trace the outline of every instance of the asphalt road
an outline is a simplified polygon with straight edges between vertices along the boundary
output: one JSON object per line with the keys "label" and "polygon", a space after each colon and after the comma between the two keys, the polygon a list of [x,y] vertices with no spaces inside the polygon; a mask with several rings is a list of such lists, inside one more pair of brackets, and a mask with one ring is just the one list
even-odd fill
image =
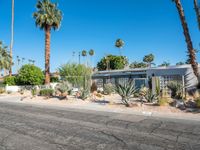
{"label": "asphalt road", "polygon": [[200,150],[200,122],[156,118],[124,114],[110,113],[91,111],[84,111],[72,109],[65,110],[60,108],[52,108],[35,106],[19,104],[0,102],[0,150],[85,150],[124,150],[128,149],[133,150],[171,150],[175,149],[179,150]]}

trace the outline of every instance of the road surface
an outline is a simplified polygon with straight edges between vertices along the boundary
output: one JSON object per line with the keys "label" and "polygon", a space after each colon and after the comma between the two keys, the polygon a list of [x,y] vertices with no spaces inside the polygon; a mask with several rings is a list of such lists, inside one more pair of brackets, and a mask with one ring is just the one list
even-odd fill
{"label": "road surface", "polygon": [[0,150],[85,150],[143,150],[175,150],[173,149],[182,150],[200,150],[200,122],[169,119],[165,119],[141,116],[122,114],[102,112],[71,109],[56,108],[52,108],[45,106],[38,106],[13,103],[0,102]]}

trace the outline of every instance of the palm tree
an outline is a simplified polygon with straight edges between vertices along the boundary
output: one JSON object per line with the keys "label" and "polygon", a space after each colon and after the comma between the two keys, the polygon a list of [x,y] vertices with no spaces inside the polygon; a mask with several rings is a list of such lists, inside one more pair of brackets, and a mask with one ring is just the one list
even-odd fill
{"label": "palm tree", "polygon": [[14,0],[12,0],[12,13],[11,28],[11,35],[10,50],[10,63],[9,67],[10,65],[9,71],[9,75],[12,76],[12,66],[13,62],[12,57],[13,53],[12,55],[13,48],[14,38],[14,4],[15,4]]}
{"label": "palm tree", "polygon": [[194,6],[197,18],[198,25],[199,31],[200,29],[200,8],[198,3],[197,0],[194,0]]}
{"label": "palm tree", "polygon": [[119,48],[120,57],[122,55],[121,52],[121,50],[125,44],[123,40],[121,39],[117,39],[115,43],[115,47]]}
{"label": "palm tree", "polygon": [[170,66],[170,63],[166,61],[165,61],[160,65],[158,66],[162,67],[166,67]]}
{"label": "palm tree", "polygon": [[150,67],[151,67],[152,62],[153,62],[155,57],[154,56],[153,54],[149,54],[149,55],[144,56],[143,61],[147,63],[149,68]]}
{"label": "palm tree", "polygon": [[50,84],[50,42],[51,30],[52,28],[55,30],[59,28],[61,23],[62,17],[62,13],[58,8],[56,3],[53,3],[49,0],[39,0],[36,6],[37,10],[33,15],[34,18],[37,26],[41,27],[39,28],[45,31],[45,84]]}
{"label": "palm tree", "polygon": [[22,66],[25,60],[25,58],[22,58]]}
{"label": "palm tree", "polygon": [[95,52],[92,48],[89,52],[90,58],[91,56],[91,62],[93,68],[92,56],[93,57],[95,53]]}
{"label": "palm tree", "polygon": [[182,24],[183,29],[186,42],[188,51],[189,61],[192,66],[193,70],[194,73],[197,78],[199,83],[200,83],[200,76],[198,67],[198,63],[196,61],[196,52],[194,48],[193,49],[193,44],[191,39],[188,27],[185,17],[183,8],[180,0],[173,0],[171,1],[175,2],[176,6],[177,9],[179,14],[180,20]]}
{"label": "palm tree", "polygon": [[3,68],[4,72],[4,76],[8,75],[7,74],[7,70],[11,69],[10,68],[10,59],[11,59],[9,51],[7,49],[9,48],[7,46],[3,46],[3,44],[0,40],[0,70],[2,70]]}
{"label": "palm tree", "polygon": [[18,55],[17,58],[17,69],[19,72],[20,61],[21,61]]}
{"label": "palm tree", "polygon": [[[87,57],[87,52],[88,51],[84,50],[82,52],[82,57]],[[85,59],[85,63],[86,65],[86,61]]]}

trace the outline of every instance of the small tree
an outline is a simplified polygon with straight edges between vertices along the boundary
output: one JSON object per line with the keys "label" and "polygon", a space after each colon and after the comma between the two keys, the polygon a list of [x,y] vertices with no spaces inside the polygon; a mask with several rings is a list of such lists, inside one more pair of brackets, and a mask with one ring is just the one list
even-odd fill
{"label": "small tree", "polygon": [[143,62],[138,62],[134,61],[136,62],[131,63],[129,67],[129,68],[133,69],[138,68],[147,68],[147,64]]}
{"label": "small tree", "polygon": [[29,64],[27,65],[22,66],[22,67],[19,71],[19,73],[17,77],[17,83],[20,85],[42,85],[44,82],[44,75],[41,69],[33,65]]}

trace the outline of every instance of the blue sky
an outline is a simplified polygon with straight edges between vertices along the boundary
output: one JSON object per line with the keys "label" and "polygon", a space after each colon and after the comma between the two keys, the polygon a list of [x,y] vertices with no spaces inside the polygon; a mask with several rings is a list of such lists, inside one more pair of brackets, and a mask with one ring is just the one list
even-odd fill
{"label": "blue sky", "polygon": [[[94,0],[58,0],[59,4],[59,8],[63,11],[64,16],[60,30],[56,32],[52,31],[51,48],[51,70],[55,71],[60,65],[69,61],[73,61],[72,53],[73,51],[77,52],[74,60],[78,61],[78,52],[84,49],[88,50],[92,48],[96,51],[95,57],[92,59],[95,63],[107,54],[114,54],[119,55],[119,51],[114,46],[115,40],[119,38],[123,39],[126,44],[122,51],[122,54],[127,56],[131,62],[134,61],[141,61],[144,55],[151,53],[155,54],[155,63],[159,64],[166,60],[173,64],[177,62],[186,60],[186,51],[187,51],[182,29],[175,5],[169,0]],[[44,32],[37,28],[36,27],[32,15],[35,9],[36,0],[15,0],[15,39],[13,52],[15,59],[17,55],[30,59],[34,59],[39,67],[44,68]],[[9,46],[10,42],[11,5],[11,0],[0,0],[0,39]],[[187,21],[189,25],[191,35],[195,48],[199,48],[200,36],[197,26],[192,0],[182,0],[183,5],[185,12]],[[198,55],[198,61],[200,60],[199,53]]]}

